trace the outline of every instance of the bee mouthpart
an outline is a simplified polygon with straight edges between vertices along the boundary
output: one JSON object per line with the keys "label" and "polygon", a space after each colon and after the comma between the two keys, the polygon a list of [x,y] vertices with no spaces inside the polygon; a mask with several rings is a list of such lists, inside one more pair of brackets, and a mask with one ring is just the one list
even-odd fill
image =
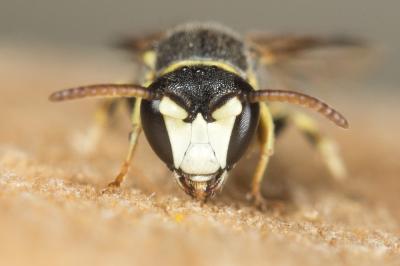
{"label": "bee mouthpart", "polygon": [[175,169],[174,172],[175,177],[178,184],[187,194],[198,200],[206,201],[209,198],[214,196],[217,191],[221,190],[222,186],[225,182],[227,176],[227,172],[224,168],[219,170],[215,173],[202,175],[196,174],[191,174],[185,173],[180,169]]}

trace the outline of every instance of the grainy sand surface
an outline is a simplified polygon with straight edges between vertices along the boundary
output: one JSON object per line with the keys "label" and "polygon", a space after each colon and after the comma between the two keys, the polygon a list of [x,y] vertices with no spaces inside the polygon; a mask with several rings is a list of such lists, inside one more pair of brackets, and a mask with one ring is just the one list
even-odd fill
{"label": "grainy sand surface", "polygon": [[205,206],[193,201],[180,191],[170,174],[151,151],[145,139],[141,138],[129,178],[118,192],[101,195],[100,189],[113,178],[126,152],[129,127],[127,115],[122,113],[94,152],[86,154],[81,153],[84,143],[77,142],[90,124],[95,101],[84,101],[61,104],[47,103],[47,96],[52,90],[80,84],[118,80],[129,77],[127,69],[117,64],[117,60],[94,56],[94,53],[70,53],[40,48],[22,49],[9,45],[0,48],[0,71],[1,75],[0,108],[0,265],[400,265],[400,209],[398,205],[400,184],[400,143],[398,139],[398,103],[384,91],[374,90],[374,95],[355,89],[350,98],[342,98],[334,93],[324,93],[350,117],[351,130],[343,131],[320,119],[323,129],[338,140],[350,172],[349,179],[339,183],[330,178],[319,157],[292,127],[277,142],[276,152],[263,185],[263,193],[271,200],[281,200],[281,207],[263,212],[258,211],[246,199],[251,173],[257,153],[255,146],[233,172],[223,192]]}

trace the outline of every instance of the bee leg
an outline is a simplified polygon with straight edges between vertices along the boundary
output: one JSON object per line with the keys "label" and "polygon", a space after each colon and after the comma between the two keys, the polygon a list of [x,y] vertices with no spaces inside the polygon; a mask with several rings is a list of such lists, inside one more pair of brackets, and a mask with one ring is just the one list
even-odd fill
{"label": "bee leg", "polygon": [[106,128],[111,122],[111,118],[115,112],[121,100],[103,100],[98,106],[95,112],[94,117],[94,123],[88,128],[86,132],[73,136],[72,144],[76,151],[82,154],[88,155],[94,152]]}
{"label": "bee leg", "polygon": [[335,141],[322,134],[318,128],[317,123],[313,119],[306,115],[301,113],[294,113],[290,115],[290,119],[296,126],[305,136],[314,147],[318,150],[322,157],[328,169],[333,177],[338,180],[342,180],[346,177],[347,171],[342,159],[339,153],[338,147]]}
{"label": "bee leg", "polygon": [[251,198],[257,207],[263,209],[267,206],[264,198],[261,193],[261,184],[269,161],[269,157],[273,154],[274,134],[274,126],[271,114],[268,108],[265,103],[260,103],[260,123],[258,129],[258,135],[259,141],[261,145],[261,152],[260,157],[257,164],[255,172],[252,179],[251,192]]}
{"label": "bee leg", "polygon": [[129,168],[130,165],[133,158],[136,146],[137,146],[138,138],[141,132],[142,126],[141,128],[140,119],[140,100],[136,99],[135,105],[133,106],[132,117],[132,130],[130,136],[130,141],[128,153],[126,158],[122,165],[118,174],[114,180],[113,182],[109,183],[107,187],[103,192],[111,188],[118,188],[124,180],[128,172]]}
{"label": "bee leg", "polygon": [[109,183],[107,187],[109,188],[116,187],[120,187],[121,184],[124,180],[128,172],[129,168],[130,165],[134,155],[135,149],[137,144],[138,136],[139,136],[141,131],[141,127],[138,125],[134,126],[130,136],[130,143],[127,157],[123,163],[117,176],[114,180],[113,182]]}

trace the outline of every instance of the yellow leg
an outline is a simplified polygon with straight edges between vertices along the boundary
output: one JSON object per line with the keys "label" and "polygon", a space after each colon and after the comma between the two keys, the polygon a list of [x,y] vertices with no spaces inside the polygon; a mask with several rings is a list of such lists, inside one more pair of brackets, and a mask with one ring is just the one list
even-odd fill
{"label": "yellow leg", "polygon": [[138,138],[141,132],[140,115],[140,100],[136,99],[135,105],[132,114],[132,131],[130,137],[130,143],[128,152],[127,156],[120,169],[120,171],[114,181],[109,184],[108,183],[108,188],[117,187],[119,187],[124,180],[128,172],[129,168],[130,165],[134,155],[135,149],[137,145]]}
{"label": "yellow leg", "polygon": [[268,164],[269,158],[273,153],[274,137],[274,126],[272,117],[268,108],[265,103],[260,103],[260,122],[258,130],[259,135],[259,139],[261,146],[261,152],[259,160],[257,164],[255,172],[252,179],[251,195],[256,205],[260,207],[264,204],[264,200],[262,195],[260,186],[262,181]]}
{"label": "yellow leg", "polygon": [[313,119],[304,114],[300,113],[294,113],[290,115],[290,118],[296,126],[307,138],[310,142],[320,153],[326,165],[332,176],[339,180],[345,179],[347,173],[346,168],[340,155],[338,149],[337,143],[325,136],[320,132],[316,123]]}

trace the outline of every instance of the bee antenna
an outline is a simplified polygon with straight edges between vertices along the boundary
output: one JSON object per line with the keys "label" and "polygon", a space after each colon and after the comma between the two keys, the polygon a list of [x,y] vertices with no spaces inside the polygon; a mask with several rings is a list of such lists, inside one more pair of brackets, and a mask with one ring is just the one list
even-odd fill
{"label": "bee antenna", "polygon": [[151,99],[155,98],[155,93],[151,90],[146,88],[139,85],[129,84],[99,84],[95,85],[82,86],[63,90],[52,93],[49,97],[50,102],[51,101],[57,102],[61,101],[78,99],[82,98],[97,97],[103,97],[126,98],[137,97],[145,99]]}
{"label": "bee antenna", "polygon": [[314,97],[301,93],[293,91],[279,90],[268,90],[264,90],[252,91],[247,94],[247,100],[250,102],[258,102],[262,101],[279,102],[284,102],[293,104],[308,108],[320,113],[340,127],[344,128],[348,128],[349,124],[347,120],[343,115],[333,108],[326,103]]}

